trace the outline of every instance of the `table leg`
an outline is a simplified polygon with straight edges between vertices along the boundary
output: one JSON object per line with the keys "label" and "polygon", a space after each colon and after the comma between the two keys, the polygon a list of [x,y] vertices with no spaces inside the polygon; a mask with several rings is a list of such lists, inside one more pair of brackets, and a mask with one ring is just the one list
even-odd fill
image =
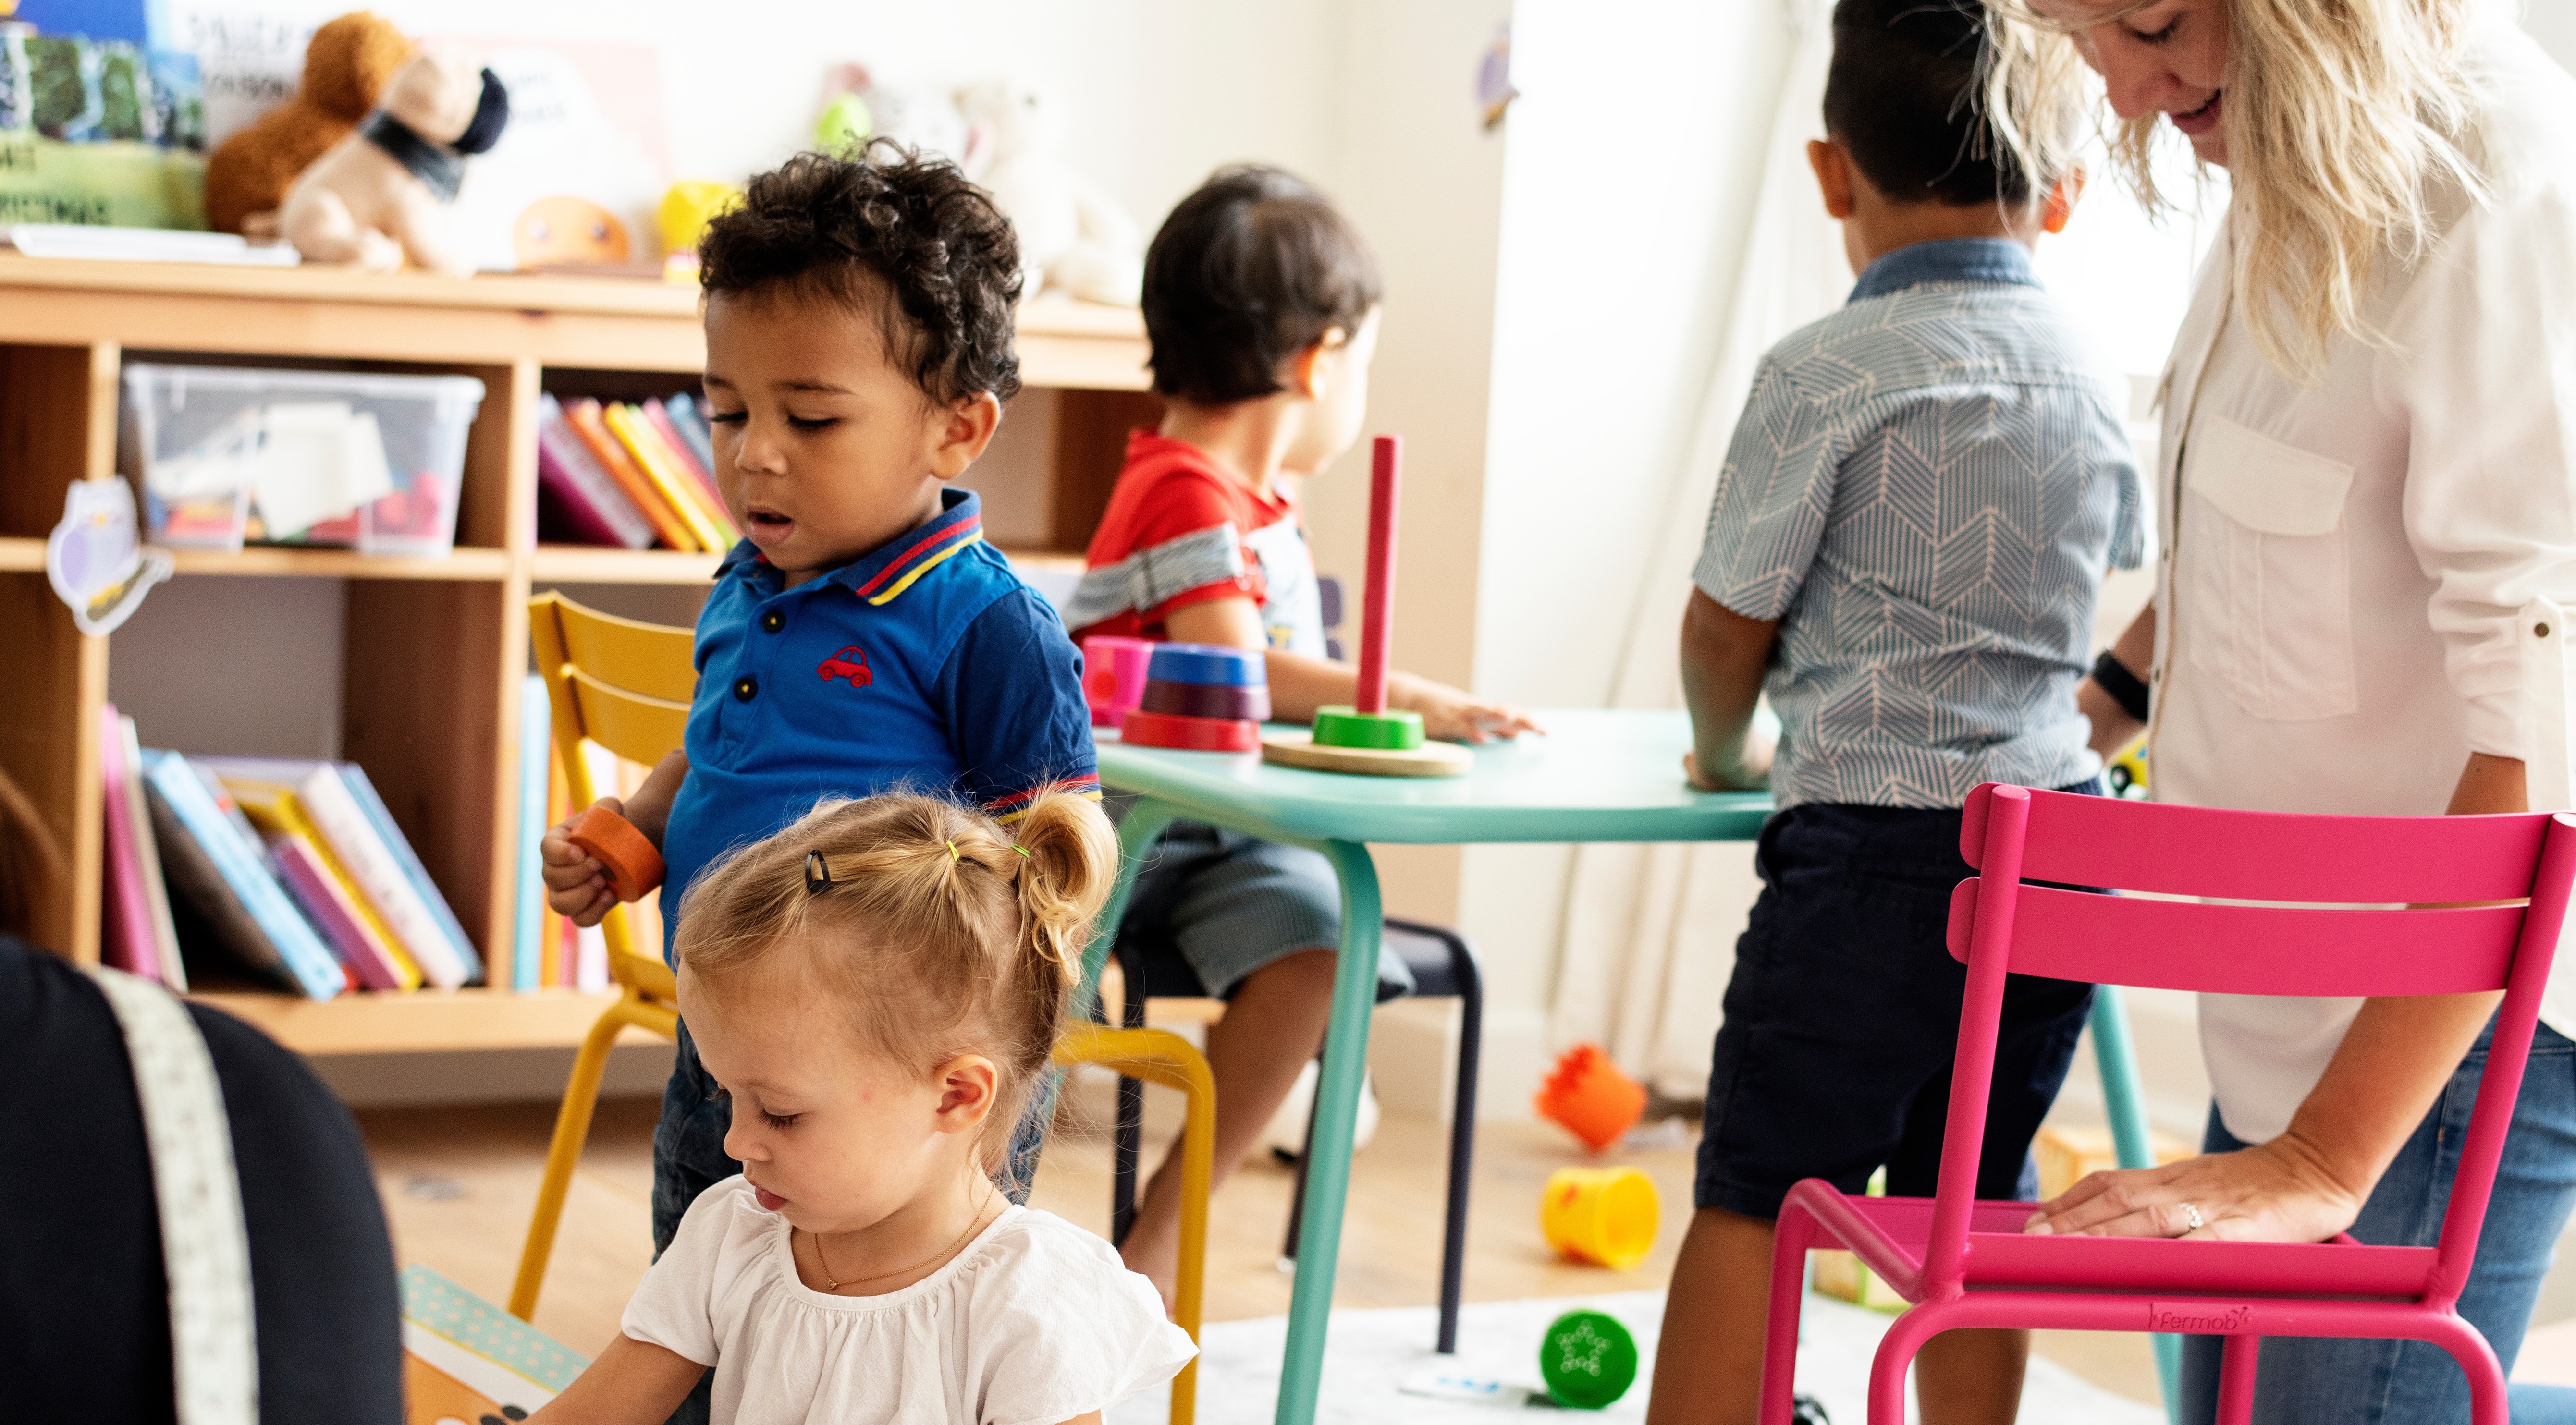
{"label": "table leg", "polygon": [[1316,845],[1334,866],[1342,890],[1342,934],[1322,1066],[1314,1100],[1304,1210],[1276,1416],[1279,1425],[1310,1425],[1315,1416],[1370,1024],[1376,996],[1382,909],[1378,879],[1366,845],[1334,841]]}
{"label": "table leg", "polygon": [[1125,817],[1118,823],[1121,863],[1115,887],[1094,923],[1095,935],[1085,951],[1082,973],[1070,1013],[1077,1015],[1089,1014],[1098,997],[1100,979],[1117,935],[1138,874],[1157,837],[1177,818],[1173,809],[1148,797],[1135,797]]}
{"label": "table leg", "polygon": [[[2099,985],[2095,990],[2090,1020],[2099,1074],[2120,1167],[2129,1170],[2157,1165],[2144,1105],[2128,1020],[2119,986]],[[2181,1400],[2179,1391],[2181,1337],[2163,1332],[2150,1337],[2168,1417],[2179,1422]]]}

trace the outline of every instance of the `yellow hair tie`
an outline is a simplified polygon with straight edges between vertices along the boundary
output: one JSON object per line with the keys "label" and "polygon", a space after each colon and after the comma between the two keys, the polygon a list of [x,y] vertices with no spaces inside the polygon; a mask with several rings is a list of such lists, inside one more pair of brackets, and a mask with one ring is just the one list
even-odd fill
{"label": "yellow hair tie", "polygon": [[1032,859],[1032,854],[1027,848],[1013,843],[1012,849],[1022,856],[1025,859]]}
{"label": "yellow hair tie", "polygon": [[954,839],[943,841],[951,855],[953,864],[963,861],[953,840]]}

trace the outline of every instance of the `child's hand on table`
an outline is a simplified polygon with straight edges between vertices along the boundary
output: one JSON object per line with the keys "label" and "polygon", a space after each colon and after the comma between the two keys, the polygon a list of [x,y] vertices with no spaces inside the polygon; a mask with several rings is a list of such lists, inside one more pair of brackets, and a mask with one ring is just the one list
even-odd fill
{"label": "child's hand on table", "polygon": [[1414,712],[1422,716],[1426,738],[1480,744],[1494,738],[1513,738],[1524,732],[1544,732],[1543,728],[1520,709],[1507,704],[1482,699],[1464,691],[1412,675],[1391,672],[1388,681],[1389,704],[1397,710]]}
{"label": "child's hand on table", "polygon": [[1747,730],[1742,752],[1735,766],[1711,771],[1702,767],[1696,751],[1685,752],[1684,765],[1687,779],[1694,788],[1708,792],[1755,791],[1768,789],[1775,748],[1773,740],[1756,730]]}
{"label": "child's hand on table", "polygon": [[[547,888],[548,907],[582,927],[595,926],[618,901],[602,864],[569,838],[575,817],[549,828],[540,840],[541,874]],[[594,805],[622,815],[625,809],[618,798],[602,798]]]}

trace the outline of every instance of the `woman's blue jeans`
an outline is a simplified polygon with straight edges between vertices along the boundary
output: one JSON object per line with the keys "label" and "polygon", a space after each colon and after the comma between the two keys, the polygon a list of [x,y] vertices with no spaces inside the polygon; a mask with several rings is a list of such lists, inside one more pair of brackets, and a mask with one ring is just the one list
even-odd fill
{"label": "woman's blue jeans", "polygon": [[[2576,1042],[2539,1025],[2459,1313],[2484,1334],[2506,1371],[2511,1371],[2556,1244],[2576,1202]],[[2261,1349],[2254,1418],[2260,1425],[2442,1425],[2470,1420],[2466,1379],[2448,1352],[2424,1342],[2341,1338],[2266,1338]],[[2436,1244],[2493,1031],[2492,1021],[2378,1184],[2350,1231],[2367,1244],[2431,1247]],[[2182,1425],[2205,1425],[2214,1420],[2222,1336],[2185,1337],[2182,1377]],[[2510,1392],[2513,1425],[2576,1425],[2576,1389],[2518,1384]],[[2228,1132],[2212,1109],[2204,1151],[2233,1151],[2247,1146]]]}

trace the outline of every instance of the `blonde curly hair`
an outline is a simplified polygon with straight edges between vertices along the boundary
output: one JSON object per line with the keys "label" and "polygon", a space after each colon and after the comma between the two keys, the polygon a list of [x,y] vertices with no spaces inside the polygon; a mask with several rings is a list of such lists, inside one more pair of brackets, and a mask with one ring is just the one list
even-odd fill
{"label": "blonde curly hair", "polygon": [[981,1054],[995,1062],[1000,1082],[981,1144],[987,1172],[1001,1174],[1010,1133],[1047,1072],[1095,919],[1114,885],[1120,855],[1115,834],[1096,800],[1057,788],[1037,795],[1010,827],[936,796],[896,794],[857,800],[827,799],[777,834],[733,853],[691,883],[674,946],[679,967],[714,993],[782,953],[801,953],[823,987],[842,998],[863,1048],[924,1073],[962,1054]]}
{"label": "blonde curly hair", "polygon": [[[2227,18],[2228,54],[2222,117],[2233,196],[2231,227],[2233,292],[2260,351],[2277,367],[2301,381],[2314,380],[2338,334],[2378,343],[2361,310],[2385,260],[2411,267],[2436,236],[2433,198],[2445,185],[2482,202],[2486,186],[2462,145],[2472,103],[2459,52],[2477,0],[2217,0]],[[1985,0],[1989,35],[1982,95],[1998,137],[2041,172],[2067,162],[2048,129],[2021,116],[2050,113],[2065,94],[2100,92],[2063,23],[2037,14],[2027,0]],[[2162,114],[2118,121],[2105,114],[2107,146],[2118,170],[2152,213],[2171,208],[2151,169]],[[2146,8],[2156,0],[2099,0],[2087,22],[2111,22]]]}

